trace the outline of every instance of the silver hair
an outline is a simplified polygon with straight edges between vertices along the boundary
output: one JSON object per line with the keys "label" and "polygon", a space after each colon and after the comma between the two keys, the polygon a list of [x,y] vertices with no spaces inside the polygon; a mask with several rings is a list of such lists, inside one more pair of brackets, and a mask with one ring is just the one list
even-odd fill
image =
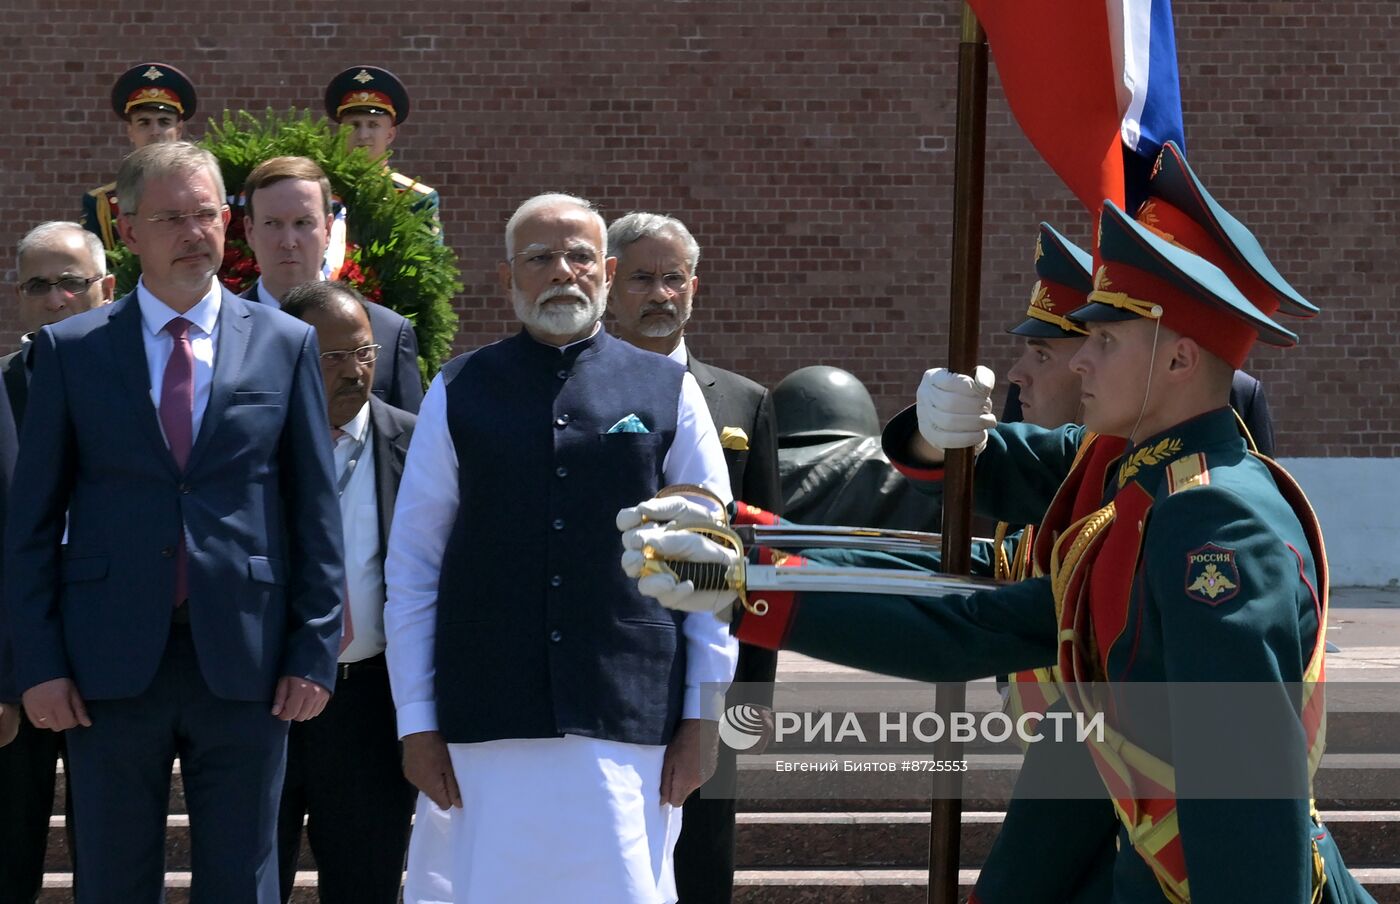
{"label": "silver hair", "polygon": [[107,272],[106,254],[101,239],[78,223],[67,221],[47,221],[33,228],[19,241],[17,249],[17,269],[24,256],[51,239],[65,233],[74,232],[83,239],[84,244],[99,275],[105,276]]}
{"label": "silver hair", "polygon": [[123,213],[134,213],[139,207],[146,179],[176,173],[203,170],[209,171],[214,182],[219,204],[225,203],[226,191],[218,161],[210,152],[189,142],[157,142],[136,150],[126,157],[119,170],[116,186],[119,207]]}
{"label": "silver hair", "polygon": [[691,277],[695,275],[700,255],[699,245],[683,222],[674,217],[648,212],[632,212],[612,222],[607,231],[607,242],[615,255],[631,244],[643,238],[672,238],[681,241]]}
{"label": "silver hair", "polygon": [[524,201],[515,211],[506,224],[505,237],[505,249],[507,260],[513,258],[515,251],[514,242],[515,232],[521,222],[530,216],[542,210],[557,206],[573,206],[583,210],[596,220],[605,245],[598,250],[602,257],[607,257],[607,224],[592,202],[577,196],[557,192],[537,195]]}

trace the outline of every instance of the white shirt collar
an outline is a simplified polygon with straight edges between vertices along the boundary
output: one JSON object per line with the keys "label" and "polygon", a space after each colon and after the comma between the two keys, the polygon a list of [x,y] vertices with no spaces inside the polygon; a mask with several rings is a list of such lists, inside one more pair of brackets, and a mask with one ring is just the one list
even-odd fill
{"label": "white shirt collar", "polygon": [[[267,305],[280,310],[281,306],[280,300],[269,292],[265,285],[263,278],[260,276],[255,284],[257,299],[260,303]],[[316,280],[325,280],[326,276],[323,270],[318,272]]]}
{"label": "white shirt collar", "polygon": [[688,366],[688,352],[683,336],[675,348],[668,353],[667,357],[679,363],[684,366]]}
{"label": "white shirt collar", "polygon": [[265,285],[263,280],[260,276],[256,284],[256,290],[257,300],[261,303],[277,309],[281,307],[280,300],[270,294]]}
{"label": "white shirt collar", "polygon": [[142,277],[137,286],[137,299],[145,329],[152,335],[160,335],[170,321],[181,316],[207,335],[211,335],[217,322],[222,298],[221,286],[217,279],[211,279],[209,290],[200,301],[183,314],[176,312],[148,290]]}
{"label": "white shirt collar", "polygon": [[354,417],[340,427],[351,439],[357,442],[365,437],[369,423],[369,404],[367,400]]}

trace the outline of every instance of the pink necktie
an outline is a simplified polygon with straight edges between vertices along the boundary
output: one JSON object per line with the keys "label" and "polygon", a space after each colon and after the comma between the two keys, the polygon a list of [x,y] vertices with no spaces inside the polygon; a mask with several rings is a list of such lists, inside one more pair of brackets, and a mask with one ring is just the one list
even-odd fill
{"label": "pink necktie", "polygon": [[[342,625],[342,636],[339,651],[342,655],[354,640],[354,630],[347,582],[343,588]],[[337,445],[342,438],[348,436],[347,432],[337,427],[331,427],[333,446]]]}
{"label": "pink necktie", "polygon": [[[159,417],[171,454],[181,472],[185,470],[192,444],[193,394],[193,352],[188,336],[189,321],[177,317],[166,323],[165,330],[172,336],[172,351],[163,375]],[[176,573],[174,607],[180,607],[188,597],[187,549],[182,523],[180,542],[176,559]]]}

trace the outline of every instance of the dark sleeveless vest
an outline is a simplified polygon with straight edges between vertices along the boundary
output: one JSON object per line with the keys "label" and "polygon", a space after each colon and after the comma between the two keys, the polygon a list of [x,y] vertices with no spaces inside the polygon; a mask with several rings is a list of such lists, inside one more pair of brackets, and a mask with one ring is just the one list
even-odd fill
{"label": "dark sleeveless vest", "polygon": [[[639,594],[620,569],[621,544],[615,521],[617,510],[651,497],[663,485],[662,464],[675,434],[683,367],[664,357],[638,349],[602,331],[562,352],[521,333],[458,358],[445,367],[447,422],[459,462],[459,509],[444,555],[440,576],[435,653],[438,722],[446,741],[455,743],[575,735],[649,745],[668,744],[681,715],[686,663],[682,616]],[[608,432],[633,414],[649,432]]]}

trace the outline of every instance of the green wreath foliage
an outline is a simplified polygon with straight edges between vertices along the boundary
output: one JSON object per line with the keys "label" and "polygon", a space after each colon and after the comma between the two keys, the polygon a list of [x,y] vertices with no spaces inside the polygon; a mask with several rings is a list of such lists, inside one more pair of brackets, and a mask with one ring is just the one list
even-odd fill
{"label": "green wreath foliage", "polygon": [[[436,372],[449,353],[458,325],[451,298],[462,290],[455,254],[437,238],[437,225],[428,211],[415,209],[416,193],[398,191],[386,170],[361,149],[349,150],[331,122],[306,110],[269,111],[259,118],[246,111],[225,111],[200,143],[218,159],[230,198],[240,198],[243,185],[254,166],[272,157],[285,155],[304,156],[314,160],[327,174],[336,197],[348,208],[346,265],[341,276],[371,298],[397,311],[414,324],[420,351],[420,369],[427,378]],[[241,211],[236,209],[228,232],[222,280],[233,287],[252,282],[251,254],[242,238]],[[117,275],[120,294],[134,289],[140,273],[139,259],[122,246],[109,253],[109,267]]]}

